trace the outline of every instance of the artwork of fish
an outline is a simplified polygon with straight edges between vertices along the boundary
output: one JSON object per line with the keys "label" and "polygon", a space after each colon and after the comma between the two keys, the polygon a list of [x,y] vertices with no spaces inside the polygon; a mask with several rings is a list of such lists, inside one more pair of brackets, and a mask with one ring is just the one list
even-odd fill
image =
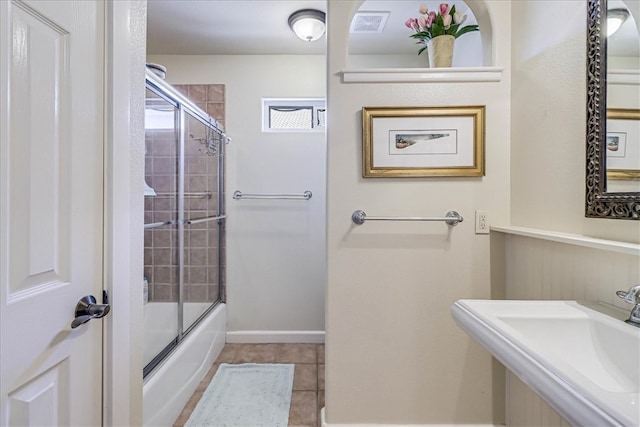
{"label": "artwork of fish", "polygon": [[451,134],[447,133],[426,133],[424,134],[400,134],[396,135],[396,141],[395,145],[397,149],[403,149],[411,146],[419,142],[423,141],[427,141],[440,138],[448,137]]}

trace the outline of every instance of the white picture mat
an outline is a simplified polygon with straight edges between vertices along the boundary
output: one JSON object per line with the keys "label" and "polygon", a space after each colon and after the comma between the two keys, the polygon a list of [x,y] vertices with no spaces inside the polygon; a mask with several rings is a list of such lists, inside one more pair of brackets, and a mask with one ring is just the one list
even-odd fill
{"label": "white picture mat", "polygon": [[613,135],[618,136],[625,133],[624,148],[624,156],[615,156],[615,153],[611,153],[607,149],[607,169],[640,170],[640,120],[616,119],[607,119],[607,136]]}
{"label": "white picture mat", "polygon": [[[374,117],[372,121],[372,164],[373,168],[382,167],[435,168],[458,167],[474,167],[474,118],[462,116],[450,117]],[[398,150],[394,149],[395,143],[395,135],[399,133],[409,134],[431,132],[438,133],[443,130],[455,131],[456,136],[455,147],[455,152],[448,154],[443,154],[436,152],[420,152],[420,149],[414,149],[406,154],[400,154]],[[452,136],[443,142],[450,145]]]}

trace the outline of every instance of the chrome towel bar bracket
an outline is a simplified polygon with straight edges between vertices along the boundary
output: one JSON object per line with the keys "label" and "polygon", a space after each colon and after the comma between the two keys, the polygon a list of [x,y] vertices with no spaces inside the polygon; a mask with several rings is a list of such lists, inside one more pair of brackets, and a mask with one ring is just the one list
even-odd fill
{"label": "chrome towel bar bracket", "polygon": [[361,210],[355,210],[352,215],[351,218],[354,223],[361,226],[366,221],[441,221],[446,222],[449,226],[454,226],[463,221],[463,217],[455,211],[450,211],[445,214],[445,217],[407,217],[371,216],[367,216],[365,212]]}

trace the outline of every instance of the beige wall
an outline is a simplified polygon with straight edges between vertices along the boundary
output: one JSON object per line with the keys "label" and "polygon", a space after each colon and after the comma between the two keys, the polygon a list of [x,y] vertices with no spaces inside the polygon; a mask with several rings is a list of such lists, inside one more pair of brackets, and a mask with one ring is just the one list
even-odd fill
{"label": "beige wall", "polygon": [[554,2],[552,14],[548,1],[512,1],[512,81],[511,100],[512,104],[511,151],[511,205],[512,225],[531,227],[636,243],[640,242],[640,222],[584,218],[585,188],[586,79],[585,75],[586,53],[586,2],[570,0]]}
{"label": "beige wall", "polygon": [[[509,67],[510,37],[494,39],[496,66],[506,67],[502,80],[496,83],[346,84],[341,82],[340,71],[347,68],[345,45],[351,16],[358,6],[358,1],[329,1],[328,66],[328,244],[326,416],[329,423],[436,424],[501,423],[503,419],[500,367],[493,366],[490,355],[456,327],[449,314],[450,305],[459,298],[489,298],[500,291],[491,287],[489,261],[489,235],[474,235],[474,210],[490,210],[492,222],[508,223],[509,197],[509,100],[510,80]],[[361,175],[361,107],[366,106],[445,106],[486,105],[486,177],[476,178],[363,179]],[[465,221],[449,231],[444,223],[366,223],[361,226],[354,226],[349,217],[355,209],[362,209],[371,215],[439,216],[454,208],[465,217]],[[510,34],[510,2],[494,2],[489,11],[498,34]]]}
{"label": "beige wall", "polygon": [[[511,205],[512,225],[529,227],[634,243],[640,242],[640,222],[602,219],[584,218],[586,85],[585,71],[586,55],[586,2],[554,1],[553,13],[549,13],[549,1],[540,1],[512,2],[512,50]],[[516,236],[505,236],[500,233],[492,240],[492,256],[506,254],[504,275],[508,299],[575,299],[593,302],[604,301],[629,310],[614,294],[617,289],[626,289],[640,282],[640,260],[635,256]],[[509,372],[507,378],[506,412],[508,425],[553,426],[567,425],[556,413]],[[539,29],[544,24],[549,30]]]}
{"label": "beige wall", "polygon": [[[149,61],[167,66],[167,82],[174,84],[225,84],[225,130],[234,141],[226,147],[227,269],[228,331],[324,331],[325,246],[325,202],[326,150],[324,133],[265,133],[261,131],[262,97],[319,98],[326,96],[325,55],[221,55],[217,56],[195,55],[156,55],[148,57]],[[300,193],[309,189],[314,195],[310,201],[236,201],[230,197],[236,189],[246,193]]]}

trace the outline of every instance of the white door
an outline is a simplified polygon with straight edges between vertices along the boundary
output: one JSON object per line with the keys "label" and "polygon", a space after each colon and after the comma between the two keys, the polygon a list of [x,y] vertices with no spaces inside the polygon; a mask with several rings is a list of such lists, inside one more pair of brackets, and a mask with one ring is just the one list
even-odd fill
{"label": "white door", "polygon": [[102,300],[103,196],[103,105],[104,2],[83,0],[55,1],[0,0],[0,368],[0,425],[75,426],[93,426],[102,424],[102,320],[94,319],[74,329],[70,328],[77,302],[85,295],[95,295],[99,304]]}

